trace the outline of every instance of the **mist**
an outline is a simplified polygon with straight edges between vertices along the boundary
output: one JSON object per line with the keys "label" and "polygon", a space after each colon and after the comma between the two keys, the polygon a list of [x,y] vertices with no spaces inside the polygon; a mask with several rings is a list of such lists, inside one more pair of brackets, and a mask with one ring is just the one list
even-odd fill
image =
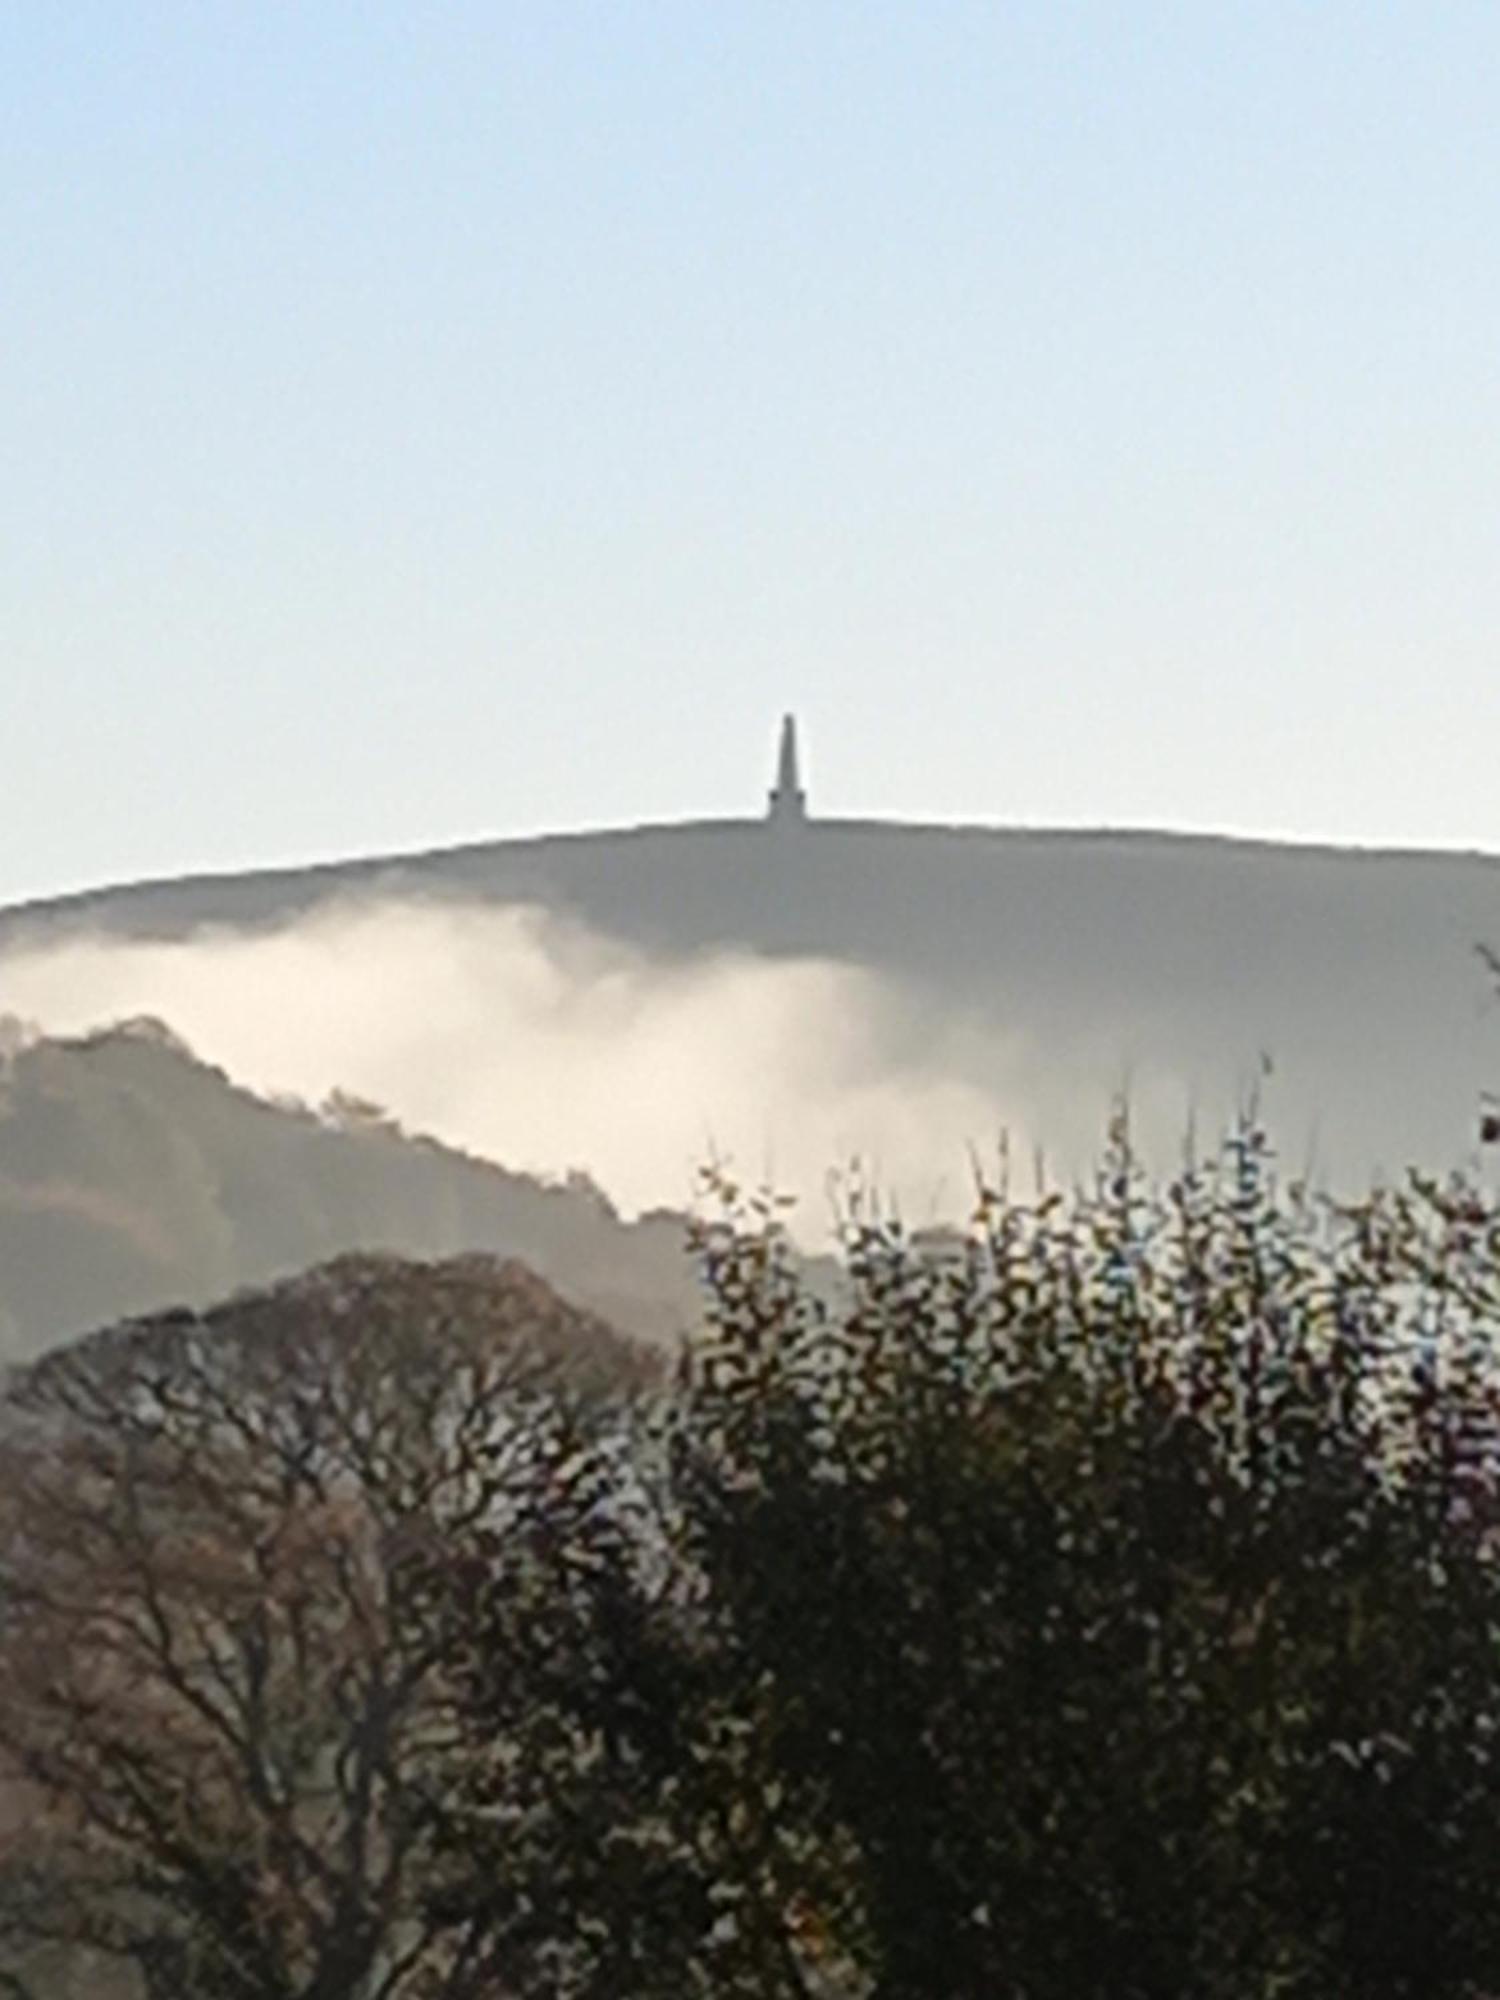
{"label": "mist", "polygon": [[[626,1214],[690,1202],[700,1169],[712,1159],[799,1198],[799,1229],[820,1236],[829,1218],[829,1179],[854,1166],[916,1225],[962,1215],[972,1186],[971,1155],[992,1156],[1002,1141],[1029,1160],[1040,1145],[1097,1136],[1107,1110],[1110,1080],[1102,1069],[1044,1133],[1042,1054],[1031,1037],[1006,1033],[871,970],[823,956],[775,957],[725,949],[675,956],[648,953],[536,907],[349,900],[266,932],[204,931],[180,940],[148,942],[87,936],[0,953],[0,1007],[54,1034],[77,1034],[140,1014],[158,1016],[202,1055],[257,1092],[319,1102],[337,1088],[377,1101],[408,1127],[526,1171],[552,1176],[584,1168]],[[1145,1094],[1182,1115],[1183,1092],[1156,1077]]]}

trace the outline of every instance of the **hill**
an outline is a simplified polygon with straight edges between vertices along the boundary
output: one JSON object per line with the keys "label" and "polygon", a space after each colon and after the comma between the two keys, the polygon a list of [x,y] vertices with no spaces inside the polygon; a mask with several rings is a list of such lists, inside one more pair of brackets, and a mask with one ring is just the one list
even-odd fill
{"label": "hill", "polygon": [[0,974],[7,950],[80,936],[163,938],[272,928],[333,904],[388,898],[484,905],[534,903],[655,956],[678,958],[728,951],[773,958],[812,955],[872,969],[902,991],[916,1044],[944,1028],[964,1037],[981,1080],[1008,1051],[1006,1109],[1051,1145],[1090,1158],[1108,1095],[1124,1086],[1163,1103],[1166,1126],[1180,1133],[1190,1104],[1215,1117],[1273,1059],[1268,1115],[1288,1146],[1332,1173],[1449,1164],[1472,1149],[1480,1092],[1500,1076],[1500,1028],[1476,945],[1500,941],[1500,859],[1478,854],[1343,849],[1137,832],[1002,830],[815,819],[798,825],[726,821],[552,837],[308,868],[125,886],[0,912]]}
{"label": "hill", "polygon": [[195,1056],[157,1023],[137,1022],[79,1040],[32,1041],[0,1058],[0,1354],[12,1361],[103,1323],[171,1304],[197,1306],[359,1248],[427,1258],[482,1251],[526,1261],[576,1303],[640,1339],[669,1340],[690,1323],[699,1308],[680,1217],[660,1212],[627,1224],[585,1177],[554,1186],[403,1132],[370,1107],[337,1100],[322,1111],[259,1099]]}

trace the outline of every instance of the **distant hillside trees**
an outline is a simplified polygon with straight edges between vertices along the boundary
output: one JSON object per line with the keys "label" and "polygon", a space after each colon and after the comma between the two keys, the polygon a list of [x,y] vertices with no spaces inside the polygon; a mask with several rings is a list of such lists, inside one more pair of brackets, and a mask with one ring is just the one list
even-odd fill
{"label": "distant hillside trees", "polygon": [[516,1272],[364,1262],[195,1318],[125,1330],[54,1357],[20,1379],[4,1411],[0,1499],[0,1747],[29,1804],[0,1858],[0,1913],[19,1978],[45,1939],[88,1938],[157,2000],[514,2000],[936,2000],[1477,2000],[1500,1989],[1500,1212],[1464,1185],[1410,1185],[1337,1209],[1280,1182],[1262,1135],[1249,1128],[1164,1188],[1144,1180],[1119,1130],[1092,1186],[1071,1196],[982,1189],[968,1234],[925,1244],[867,1208],[849,1215],[839,1295],[810,1293],[776,1206],[724,1185],[696,1233],[710,1320],[670,1380]]}
{"label": "distant hillside trees", "polygon": [[478,1251],[523,1258],[578,1302],[639,1336],[675,1341],[699,1304],[684,1249],[685,1217],[659,1215],[628,1224],[585,1178],[550,1184],[403,1131],[380,1106],[336,1090],[318,1112],[292,1100],[266,1101],[196,1057],[163,1024],[146,1018],[73,1040],[30,1035],[0,1019],[0,1363],[32,1357],[63,1340],[123,1317],[178,1304],[205,1305],[244,1285],[268,1283],[346,1252],[376,1250],[433,1258]]}

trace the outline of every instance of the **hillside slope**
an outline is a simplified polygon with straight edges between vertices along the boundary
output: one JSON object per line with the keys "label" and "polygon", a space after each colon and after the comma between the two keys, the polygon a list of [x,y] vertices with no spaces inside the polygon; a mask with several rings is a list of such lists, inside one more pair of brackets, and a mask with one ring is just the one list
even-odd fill
{"label": "hillside slope", "polygon": [[659,1213],[628,1225],[582,1176],[555,1187],[400,1131],[365,1109],[336,1105],[323,1113],[257,1099],[148,1021],[74,1041],[38,1040],[0,1060],[0,1356],[15,1360],[102,1323],[172,1304],[199,1305],[358,1248],[429,1258],[476,1251],[523,1259],[573,1300],[638,1338],[668,1340],[693,1321],[697,1294],[684,1247],[682,1217]]}

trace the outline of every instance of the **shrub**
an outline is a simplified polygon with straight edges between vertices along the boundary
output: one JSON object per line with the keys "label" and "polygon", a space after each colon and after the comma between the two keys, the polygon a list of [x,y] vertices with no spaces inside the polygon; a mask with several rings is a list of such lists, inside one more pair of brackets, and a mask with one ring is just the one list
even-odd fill
{"label": "shrub", "polygon": [[925,1256],[894,1223],[855,1211],[847,1228],[847,1297],[831,1310],[806,1294],[773,1207],[727,1213],[700,1229],[714,1328],[686,1367],[675,1471],[687,1542],[711,1594],[727,1675],[758,1690],[758,1717],[789,1817],[845,1862],[820,1919],[883,2000],[1132,2000],[1132,1996],[1463,1996],[1500,1988],[1497,1475],[1500,1218],[1464,1187],[1411,1186],[1344,1209],[1280,1186],[1262,1134],[1244,1128],[1216,1160],[1153,1192],[1119,1130],[1094,1188],[1025,1202],[988,1189],[958,1254]]}

